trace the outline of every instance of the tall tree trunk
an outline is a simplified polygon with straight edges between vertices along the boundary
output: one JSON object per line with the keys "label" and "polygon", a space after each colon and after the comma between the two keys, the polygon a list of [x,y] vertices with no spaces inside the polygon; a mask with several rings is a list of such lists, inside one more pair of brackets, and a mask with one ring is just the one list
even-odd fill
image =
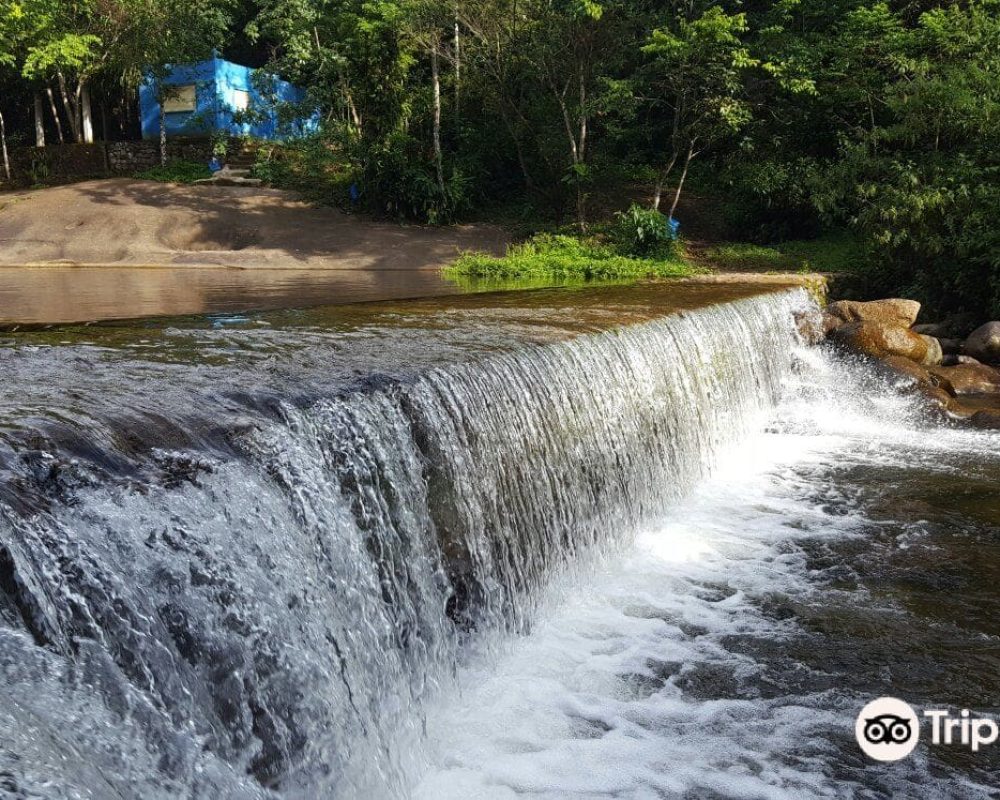
{"label": "tall tree trunk", "polygon": [[45,136],[44,125],[43,106],[40,92],[36,92],[34,96],[34,121],[36,144],[37,147],[41,148],[45,146]]}
{"label": "tall tree trunk", "polygon": [[72,102],[65,77],[60,70],[57,74],[60,93],[63,105],[70,124],[71,131],[76,142],[82,142],[82,134],[80,122],[79,110],[75,103]]}
{"label": "tall tree trunk", "polygon": [[164,107],[165,101],[165,97],[161,96],[159,104],[159,134],[160,156],[161,166],[166,166],[167,162],[167,138]]}
{"label": "tall tree trunk", "polygon": [[82,140],[86,143],[94,143],[94,137],[91,102],[89,89],[85,84],[81,83],[79,89],[82,129]]}
{"label": "tall tree trunk", "polygon": [[2,153],[4,169],[4,173],[8,182],[11,181],[12,175],[7,145],[4,119],[2,113],[0,113],[0,149],[2,149]]}
{"label": "tall tree trunk", "polygon": [[341,90],[345,103],[350,122],[353,126],[356,134],[360,137],[362,132],[362,120],[355,104],[352,93],[346,79],[341,76]]}
{"label": "tall tree trunk", "polygon": [[460,26],[457,17],[454,22],[454,31],[453,46],[454,64],[455,74],[454,97],[455,108],[454,112],[457,124],[458,111],[460,106],[461,90],[462,65],[461,60],[462,56]]}
{"label": "tall tree trunk", "polygon": [[585,204],[581,183],[581,176],[579,169],[583,163],[580,155],[581,151],[579,144],[565,99],[565,94],[569,87],[569,81],[561,93],[550,77],[549,83],[561,111],[569,148],[570,160],[576,192],[576,221],[581,233],[586,233]]}
{"label": "tall tree trunk", "polygon": [[441,143],[441,93],[438,50],[438,45],[435,41],[431,47],[431,58],[433,89],[433,142],[436,178],[439,189],[443,198],[445,193],[445,188],[443,168],[443,159]]}
{"label": "tall tree trunk", "polygon": [[661,202],[663,190],[677,160],[677,152],[675,150],[666,166],[658,175],[654,189],[654,195],[652,205],[653,210],[659,210]]}
{"label": "tall tree trunk", "polygon": [[47,86],[46,91],[57,131],[60,144],[66,143],[61,122],[51,87]]}
{"label": "tall tree trunk", "polygon": [[694,156],[694,145],[692,144],[689,148],[685,158],[683,169],[679,179],[669,213],[668,218],[672,219],[679,202],[690,163]]}
{"label": "tall tree trunk", "polygon": [[[579,132],[578,141],[579,165],[586,165],[586,160],[588,137],[588,124],[586,80],[582,64],[578,70],[579,84]],[[577,183],[577,222],[581,233],[585,233],[587,228],[586,215],[586,203],[587,197],[582,184],[582,180],[578,178]]]}

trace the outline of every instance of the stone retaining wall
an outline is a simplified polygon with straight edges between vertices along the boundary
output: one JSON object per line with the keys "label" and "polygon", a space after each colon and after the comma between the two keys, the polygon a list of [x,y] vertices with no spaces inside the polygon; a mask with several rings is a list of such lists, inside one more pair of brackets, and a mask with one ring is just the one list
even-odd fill
{"label": "stone retaining wall", "polygon": [[[137,142],[115,142],[106,144],[109,171],[114,174],[131,174],[159,165],[160,161],[160,150],[159,143],[154,141],[139,141]],[[198,162],[207,162],[212,156],[212,146],[210,140],[178,140],[167,142],[168,160],[184,160]]]}
{"label": "stone retaining wall", "polygon": [[[160,162],[159,142],[146,140],[87,144],[72,143],[49,145],[43,148],[29,147],[15,149],[10,153],[14,185],[29,185],[62,182],[75,179],[113,175],[129,175],[157,166]],[[179,139],[167,142],[168,159],[206,162],[211,158],[212,145],[209,139]]]}

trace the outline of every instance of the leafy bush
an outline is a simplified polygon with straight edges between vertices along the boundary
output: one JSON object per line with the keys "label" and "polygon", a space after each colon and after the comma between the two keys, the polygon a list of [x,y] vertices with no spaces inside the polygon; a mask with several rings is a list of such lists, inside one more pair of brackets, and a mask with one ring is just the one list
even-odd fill
{"label": "leafy bush", "polygon": [[365,201],[370,210],[404,219],[440,224],[451,222],[471,207],[471,194],[472,182],[459,168],[452,168],[445,177],[443,192],[437,182],[431,158],[422,145],[404,132],[395,132],[384,141],[358,143],[354,157],[359,166],[360,178],[359,182]]}
{"label": "leafy bush", "polygon": [[138,178],[148,180],[173,183],[192,183],[198,180],[212,177],[212,173],[206,164],[182,160],[170,161],[166,166],[157,166],[137,174]]}
{"label": "leafy bush", "polygon": [[615,213],[616,223],[612,231],[612,237],[622,254],[632,256],[644,256],[654,253],[666,253],[673,247],[674,237],[668,218],[657,210],[646,208],[633,203],[627,211]]}
{"label": "leafy bush", "polygon": [[309,200],[318,204],[349,208],[350,204],[349,190],[353,173],[347,161],[337,148],[321,135],[291,140],[281,144],[269,143],[258,148],[251,175],[272,186],[298,191]]}
{"label": "leafy bush", "polygon": [[538,277],[557,279],[613,279],[679,276],[690,274],[695,270],[684,259],[676,255],[659,259],[622,256],[615,248],[589,240],[563,235],[541,234],[524,243],[510,246],[505,256],[500,258],[480,253],[468,253],[461,256],[455,264],[445,270],[446,276],[515,279]]}

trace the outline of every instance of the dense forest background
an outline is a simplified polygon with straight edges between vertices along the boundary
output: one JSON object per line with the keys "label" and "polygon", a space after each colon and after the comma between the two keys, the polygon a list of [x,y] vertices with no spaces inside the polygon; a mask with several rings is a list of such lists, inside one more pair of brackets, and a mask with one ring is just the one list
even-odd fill
{"label": "dense forest background", "polygon": [[152,67],[206,57],[216,47],[230,60],[267,68],[309,90],[309,106],[322,112],[322,133],[268,166],[276,180],[294,169],[314,177],[317,192],[343,193],[345,185],[360,186],[364,204],[382,213],[437,223],[491,213],[555,220],[585,231],[606,192],[625,185],[648,187],[649,203],[670,217],[685,186],[709,198],[737,237],[762,243],[814,236],[825,230],[848,230],[864,250],[863,283],[871,293],[907,293],[941,308],[1000,314],[1000,0],[870,2],[866,0],[748,0],[741,2],[628,0],[0,0],[0,109],[10,147],[34,143],[33,108],[41,102],[51,139],[80,139],[81,104],[98,106],[100,136],[135,135],[135,91]]}

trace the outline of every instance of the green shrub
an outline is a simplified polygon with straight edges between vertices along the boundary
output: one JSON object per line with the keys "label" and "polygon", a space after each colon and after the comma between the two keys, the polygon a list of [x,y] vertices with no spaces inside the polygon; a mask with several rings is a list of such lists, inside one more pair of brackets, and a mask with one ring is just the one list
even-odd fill
{"label": "green shrub", "polygon": [[166,166],[157,166],[137,174],[138,178],[148,180],[173,183],[192,183],[198,180],[212,177],[212,173],[206,164],[182,160],[170,161]]}
{"label": "green shrub", "polygon": [[682,276],[694,272],[692,266],[676,253],[664,258],[638,258],[620,255],[615,248],[597,242],[564,235],[540,234],[524,243],[510,246],[505,256],[500,258],[480,253],[468,253],[461,256],[456,263],[444,270],[447,277],[471,277],[501,279],[518,279],[543,277],[560,280],[567,279],[634,279],[652,277]]}
{"label": "green shrub", "polygon": [[280,144],[263,144],[258,148],[251,175],[275,187],[289,189],[299,192],[312,202],[346,209],[350,207],[349,190],[353,173],[348,163],[338,149],[322,136],[317,135],[288,141]]}
{"label": "green shrub", "polygon": [[615,213],[616,223],[612,230],[613,240],[622,254],[632,256],[644,256],[655,253],[665,254],[673,247],[674,241],[668,218],[657,210],[646,208],[633,203],[627,211]]}
{"label": "green shrub", "polygon": [[449,165],[445,171],[443,192],[437,181],[431,156],[421,142],[404,132],[398,130],[383,140],[359,142],[353,147],[353,159],[358,166],[359,184],[365,204],[372,211],[403,219],[438,224],[450,223],[471,207],[471,193],[473,182],[460,168]]}

